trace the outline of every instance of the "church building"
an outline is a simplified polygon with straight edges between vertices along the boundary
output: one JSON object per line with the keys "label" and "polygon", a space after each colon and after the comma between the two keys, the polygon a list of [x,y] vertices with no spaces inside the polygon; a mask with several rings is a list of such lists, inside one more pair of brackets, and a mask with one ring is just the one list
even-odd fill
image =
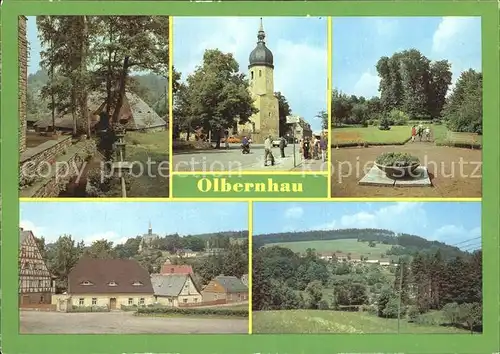
{"label": "church building", "polygon": [[151,223],[149,223],[148,233],[143,235],[142,236],[138,251],[143,252],[149,249],[153,248],[155,240],[156,241],[161,237],[158,235],[153,233]]}
{"label": "church building", "polygon": [[243,136],[251,136],[253,143],[263,143],[266,138],[270,135],[274,139],[279,138],[279,105],[278,100],[274,94],[274,63],[272,51],[266,47],[265,38],[266,37],[261,18],[260,27],[257,36],[257,44],[249,56],[248,76],[249,78],[249,88],[251,95],[254,100],[254,106],[258,109],[257,113],[250,117],[250,122],[242,125],[238,124],[238,135]]}

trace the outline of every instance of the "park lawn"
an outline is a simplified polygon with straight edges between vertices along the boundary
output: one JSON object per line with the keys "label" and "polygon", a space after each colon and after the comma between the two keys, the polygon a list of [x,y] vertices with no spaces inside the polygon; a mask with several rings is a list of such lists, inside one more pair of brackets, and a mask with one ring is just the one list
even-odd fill
{"label": "park lawn", "polygon": [[[385,319],[363,312],[348,312],[325,310],[283,310],[279,311],[259,311],[253,312],[253,333],[397,333],[397,319]],[[448,327],[436,325],[419,325],[410,323],[406,320],[400,320],[400,333],[430,333],[435,334],[439,333],[444,334],[467,334],[471,332],[453,327]]]}
{"label": "park lawn", "polygon": [[361,127],[335,128],[332,129],[332,140],[333,144],[350,144],[359,143],[361,144],[365,143],[375,145],[379,145],[404,144],[411,136],[411,128],[408,126],[392,126],[391,129],[387,131],[381,130],[376,126],[369,126],[367,127]]}
{"label": "park lawn", "polygon": [[[168,165],[169,163],[169,131],[165,130],[161,131],[145,133],[139,132],[127,132],[125,138],[126,144],[126,160],[134,163],[133,171],[137,177],[132,179],[131,186],[128,197],[168,197],[169,193]],[[151,162],[148,168],[148,160],[152,161]]]}
{"label": "park lawn", "polygon": [[287,242],[266,244],[265,246],[268,247],[277,246],[290,249],[296,253],[303,253],[309,248],[314,249],[319,253],[331,253],[339,251],[345,253],[353,253],[366,256],[370,259],[381,259],[380,255],[387,252],[394,245],[389,245],[378,243],[374,247],[370,247],[367,242],[357,242],[357,239],[340,239],[338,240],[319,240],[309,241]]}
{"label": "park lawn", "polygon": [[451,132],[447,129],[445,125],[432,125],[431,128],[433,139],[437,145],[463,144],[473,143],[477,144],[482,145],[482,136],[474,133],[461,133]]}

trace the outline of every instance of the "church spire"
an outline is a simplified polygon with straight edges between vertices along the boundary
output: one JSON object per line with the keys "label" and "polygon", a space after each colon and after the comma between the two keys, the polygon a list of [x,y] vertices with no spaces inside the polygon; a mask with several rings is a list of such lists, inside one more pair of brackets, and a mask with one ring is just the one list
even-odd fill
{"label": "church spire", "polygon": [[152,228],[151,221],[149,221],[149,223],[148,234],[151,235],[152,233]]}
{"label": "church spire", "polygon": [[258,33],[257,37],[258,39],[258,43],[265,43],[265,34],[263,26],[263,21],[261,17],[260,20],[260,24]]}

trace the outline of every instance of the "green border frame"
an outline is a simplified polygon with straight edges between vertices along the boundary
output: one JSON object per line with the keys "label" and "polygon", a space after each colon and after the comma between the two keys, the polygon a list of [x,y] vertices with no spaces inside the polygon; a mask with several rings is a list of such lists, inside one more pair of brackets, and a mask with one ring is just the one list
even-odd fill
{"label": "green border frame", "polygon": [[[139,352],[193,354],[208,352],[213,353],[325,353],[348,352],[450,353],[485,354],[499,351],[499,259],[499,178],[498,106],[499,89],[498,2],[459,1],[391,2],[287,2],[286,6],[281,2],[239,2],[204,3],[149,1],[127,2],[80,1],[62,2],[34,2],[7,0],[2,7],[2,84],[9,90],[2,90],[2,102],[17,103],[1,106],[3,156],[1,167],[3,205],[2,226],[3,237],[2,264],[3,313],[1,317],[3,333],[3,351],[7,353],[125,353]],[[484,266],[484,331],[482,335],[365,335],[361,338],[357,335],[191,335],[188,340],[185,335],[20,335],[17,290],[18,283],[17,266],[19,213],[18,190],[13,187],[18,185],[18,123],[17,114],[18,86],[17,15],[102,15],[111,14],[122,15],[225,16],[302,16],[307,14],[317,16],[481,16],[483,40],[484,106],[486,147],[483,151],[483,230],[490,232],[483,232]]]}

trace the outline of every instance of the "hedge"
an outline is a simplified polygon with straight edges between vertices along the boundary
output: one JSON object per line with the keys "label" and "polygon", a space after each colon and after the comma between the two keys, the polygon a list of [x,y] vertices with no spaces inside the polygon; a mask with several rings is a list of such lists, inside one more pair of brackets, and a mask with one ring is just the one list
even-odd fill
{"label": "hedge", "polygon": [[331,147],[335,148],[337,147],[341,148],[341,147],[345,148],[346,147],[357,147],[361,146],[365,147],[374,146],[399,146],[404,145],[411,140],[411,138],[407,138],[406,140],[398,142],[372,142],[374,143],[367,142],[361,141],[363,142],[355,142],[337,143],[333,143],[332,142]]}
{"label": "hedge", "polygon": [[190,316],[193,315],[211,315],[233,317],[248,317],[249,313],[247,309],[216,308],[186,308],[166,307],[146,308],[137,308],[137,315],[164,315],[173,314]]}
{"label": "hedge", "polygon": [[440,142],[436,142],[436,146],[445,146],[458,148],[477,149],[479,150],[482,149],[482,144],[476,143],[455,142],[453,142],[455,141],[444,141]]}
{"label": "hedge", "polygon": [[73,307],[69,308],[67,312],[75,312],[79,313],[86,312],[110,312],[110,309],[106,306],[71,306]]}

